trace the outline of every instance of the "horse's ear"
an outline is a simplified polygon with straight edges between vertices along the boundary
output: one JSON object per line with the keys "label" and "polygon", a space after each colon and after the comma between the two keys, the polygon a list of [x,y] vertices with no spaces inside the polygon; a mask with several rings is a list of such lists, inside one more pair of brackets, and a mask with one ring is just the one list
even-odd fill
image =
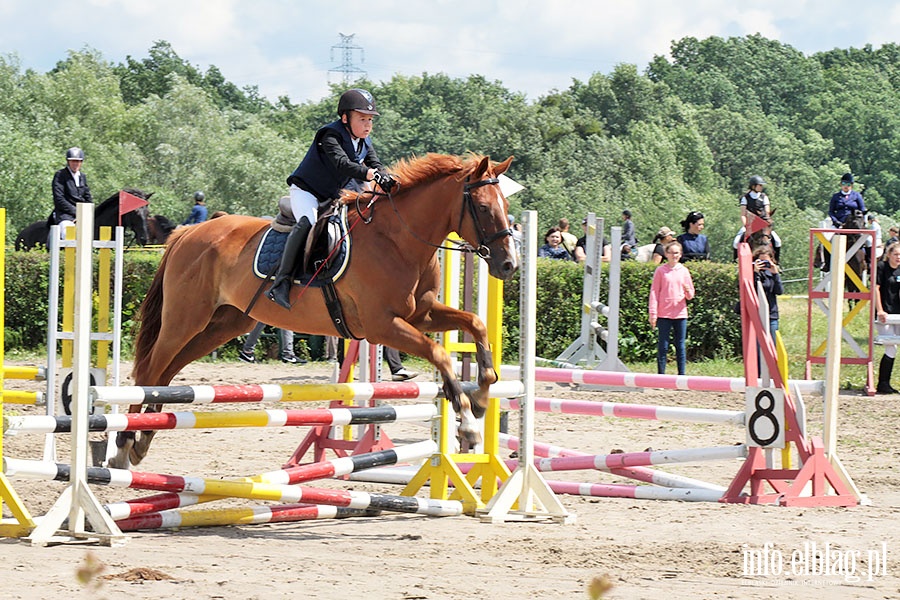
{"label": "horse's ear", "polygon": [[489,157],[485,156],[481,160],[477,166],[473,171],[471,176],[476,180],[481,178],[487,171],[490,165],[490,161]]}
{"label": "horse's ear", "polygon": [[515,156],[511,156],[501,163],[494,165],[494,171],[497,176],[507,171],[513,160]]}

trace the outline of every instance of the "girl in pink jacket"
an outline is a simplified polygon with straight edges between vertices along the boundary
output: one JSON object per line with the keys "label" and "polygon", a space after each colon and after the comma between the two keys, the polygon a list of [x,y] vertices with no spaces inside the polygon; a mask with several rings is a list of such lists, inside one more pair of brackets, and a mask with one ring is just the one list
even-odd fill
{"label": "girl in pink jacket", "polygon": [[678,375],[685,375],[686,365],[686,352],[685,343],[687,327],[687,301],[694,297],[695,291],[689,270],[680,262],[682,251],[681,244],[676,241],[665,245],[666,262],[655,269],[649,300],[649,321],[652,327],[658,327],[657,362],[658,374],[665,374],[670,334],[674,337]]}

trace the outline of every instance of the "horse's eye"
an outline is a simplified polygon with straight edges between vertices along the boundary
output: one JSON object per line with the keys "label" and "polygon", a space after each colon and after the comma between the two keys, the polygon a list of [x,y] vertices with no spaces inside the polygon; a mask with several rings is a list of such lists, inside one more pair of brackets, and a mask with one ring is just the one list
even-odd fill
{"label": "horse's eye", "polygon": [[479,206],[479,208],[480,212],[485,213],[489,212],[489,207],[487,206],[481,205],[483,206]]}

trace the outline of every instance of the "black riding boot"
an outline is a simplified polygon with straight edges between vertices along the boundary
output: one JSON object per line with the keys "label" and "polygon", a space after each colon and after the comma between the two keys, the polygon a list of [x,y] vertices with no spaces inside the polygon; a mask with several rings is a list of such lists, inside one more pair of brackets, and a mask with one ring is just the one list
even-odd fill
{"label": "black riding boot", "polygon": [[267,295],[270,299],[286,309],[291,309],[289,294],[292,282],[294,268],[296,264],[302,263],[305,243],[308,234],[312,227],[307,218],[303,217],[294,225],[286,241],[284,250],[274,283],[268,290]]}
{"label": "black riding boot", "polygon": [[900,392],[892,387],[890,381],[891,376],[894,363],[894,358],[883,354],[879,367],[878,381],[876,391],[880,394],[896,394]]}

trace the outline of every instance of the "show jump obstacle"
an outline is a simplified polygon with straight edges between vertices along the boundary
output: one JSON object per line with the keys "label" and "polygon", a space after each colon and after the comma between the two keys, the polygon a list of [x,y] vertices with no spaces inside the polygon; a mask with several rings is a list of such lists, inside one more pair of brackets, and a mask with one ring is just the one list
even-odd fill
{"label": "show jump obstacle", "polygon": [[[876,265],[875,230],[862,230],[810,229],[809,248],[807,324],[807,337],[805,378],[810,379],[812,364],[826,364],[832,357],[829,351],[834,350],[828,338],[816,344],[813,340],[813,324],[814,306],[830,320],[832,311],[842,314],[842,302],[835,304],[831,301],[828,286],[844,285],[844,278],[852,282],[858,291],[854,292],[844,292],[843,297],[853,303],[846,317],[838,320],[841,336],[853,352],[854,356],[842,356],[840,340],[837,346],[837,356],[841,364],[865,365],[867,374],[866,389],[868,395],[873,396],[876,390],[873,365],[875,339],[873,328],[875,313],[875,295],[874,274],[870,274],[868,282],[863,280],[849,264],[850,259],[858,255],[870,265]],[[822,279],[816,284],[814,261],[816,244],[820,244],[833,255],[830,270],[831,277]],[[849,236],[855,240],[844,254],[841,262],[834,262],[832,244],[841,239],[846,244]],[[847,329],[850,323],[863,321],[865,343],[862,347]]]}
{"label": "show jump obstacle", "polygon": [[[37,527],[23,516],[20,529],[31,530],[30,540],[33,545],[88,540],[113,545],[127,540],[122,531],[137,527],[242,522],[263,522],[344,516],[372,510],[390,510],[440,516],[462,514],[465,504],[459,500],[427,499],[298,487],[297,483],[316,478],[347,475],[362,469],[431,456],[432,460],[443,455],[434,441],[295,467],[239,481],[229,481],[88,467],[87,432],[210,427],[318,425],[327,426],[393,422],[403,419],[432,419],[439,410],[433,405],[415,406],[246,411],[226,415],[200,412],[151,415],[111,414],[88,416],[93,399],[98,406],[140,402],[196,404],[324,399],[423,398],[440,396],[437,383],[406,383],[335,384],[320,386],[177,386],[152,388],[89,386],[91,303],[91,213],[81,210],[78,215],[74,308],[72,416],[20,417],[4,419],[5,429],[32,433],[71,432],[72,460],[70,466],[47,461],[4,460],[4,471],[25,477],[64,480],[70,483]],[[546,519],[569,522],[574,518],[565,510],[530,461],[521,461],[486,510],[485,519],[493,522]],[[189,515],[170,512],[175,508],[223,497],[271,500],[293,503],[277,509],[261,507],[239,510],[212,511]],[[153,499],[130,501],[125,512],[121,504],[101,506],[87,484],[91,483],[163,491]],[[523,318],[523,332],[534,332],[534,266],[530,264],[531,276],[523,279],[523,304],[533,307]],[[492,401],[498,405],[497,397],[517,397],[528,387],[517,381],[503,381],[491,386]],[[523,340],[523,347],[532,349],[522,364],[526,374],[534,362],[532,341]],[[533,255],[537,222],[532,214],[528,249]],[[523,410],[523,444],[527,445],[530,409]],[[333,509],[306,506],[306,502],[332,505]],[[120,529],[112,516],[125,518]],[[526,408],[534,403],[527,398],[520,400]],[[422,470],[432,473],[428,460]]]}
{"label": "show jump obstacle", "polygon": [[[31,516],[12,486],[5,473],[0,472],[0,514],[1,516],[4,502],[13,516],[9,519],[1,519],[0,524],[0,537],[20,537],[26,535],[35,528],[35,523]],[[5,307],[5,258],[6,208],[0,208],[0,240],[4,240],[0,245],[0,365],[3,365],[4,355]],[[5,365],[0,371],[0,417],[3,417],[3,407],[7,393],[4,389],[4,379],[7,375],[7,369]],[[3,460],[3,441],[0,435],[0,460]]]}

